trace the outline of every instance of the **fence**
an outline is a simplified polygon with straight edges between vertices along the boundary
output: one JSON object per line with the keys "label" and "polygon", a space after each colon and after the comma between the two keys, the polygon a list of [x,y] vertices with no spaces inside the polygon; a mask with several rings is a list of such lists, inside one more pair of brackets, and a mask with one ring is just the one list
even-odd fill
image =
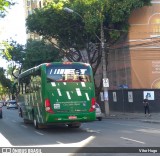
{"label": "fence", "polygon": [[[124,112],[142,112],[144,111],[143,100],[146,95],[148,95],[149,99],[150,107],[151,112],[160,112],[160,89],[120,89],[118,90],[110,90],[108,91],[109,101],[109,107],[110,111]],[[104,112],[104,108],[103,104],[101,104],[102,108],[103,113]]]}

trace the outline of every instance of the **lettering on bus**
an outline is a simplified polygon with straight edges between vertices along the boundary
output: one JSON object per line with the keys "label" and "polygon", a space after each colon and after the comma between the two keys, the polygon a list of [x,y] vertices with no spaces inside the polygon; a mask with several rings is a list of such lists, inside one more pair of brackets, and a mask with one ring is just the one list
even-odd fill
{"label": "lettering on bus", "polygon": [[48,71],[48,76],[49,82],[52,80],[56,81],[67,82],[90,82],[90,78],[87,72],[87,69],[67,69],[69,68],[65,69],[56,68],[54,69],[50,69],[49,73]]}
{"label": "lettering on bus", "polygon": [[84,75],[87,70],[88,69],[54,69],[54,72],[51,68],[50,75],[51,75],[53,71],[53,74],[71,74]]}

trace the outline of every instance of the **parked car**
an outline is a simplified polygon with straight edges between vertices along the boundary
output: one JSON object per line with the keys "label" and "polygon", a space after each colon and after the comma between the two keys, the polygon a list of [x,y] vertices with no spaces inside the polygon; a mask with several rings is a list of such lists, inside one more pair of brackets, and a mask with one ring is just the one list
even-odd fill
{"label": "parked car", "polygon": [[9,100],[5,100],[7,101],[4,101],[4,106],[6,106]]}
{"label": "parked car", "polygon": [[18,109],[18,106],[16,100],[12,100],[8,101],[7,105],[7,109],[12,108]]}
{"label": "parked car", "polygon": [[0,103],[0,118],[2,118],[2,111],[3,103]]}
{"label": "parked car", "polygon": [[4,107],[5,104],[5,101],[1,100],[0,101],[0,105],[1,103]]}
{"label": "parked car", "polygon": [[101,109],[98,103],[95,103],[96,117],[100,122],[102,119],[102,115],[103,117],[101,110]]}

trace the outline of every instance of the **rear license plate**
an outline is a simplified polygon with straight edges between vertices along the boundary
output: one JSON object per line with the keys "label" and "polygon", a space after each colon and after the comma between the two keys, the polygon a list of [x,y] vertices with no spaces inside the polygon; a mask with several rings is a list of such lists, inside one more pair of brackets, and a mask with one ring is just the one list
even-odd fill
{"label": "rear license plate", "polygon": [[77,119],[77,116],[69,116],[69,119]]}

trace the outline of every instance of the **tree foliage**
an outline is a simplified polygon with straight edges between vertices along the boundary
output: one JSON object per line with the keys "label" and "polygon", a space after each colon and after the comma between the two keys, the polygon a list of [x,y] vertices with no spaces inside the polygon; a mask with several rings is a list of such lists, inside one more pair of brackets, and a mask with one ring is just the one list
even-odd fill
{"label": "tree foliage", "polygon": [[3,58],[12,63],[11,64],[12,68],[13,66],[12,73],[14,76],[13,71],[18,65],[19,71],[20,74],[21,70],[21,69],[26,70],[42,63],[48,62],[59,61],[60,61],[62,57],[63,56],[59,54],[59,49],[56,49],[58,48],[52,46],[51,44],[47,43],[43,40],[37,41],[39,40],[35,40],[29,39],[31,40],[28,40],[25,46],[22,45],[14,41],[7,43],[4,44],[6,48],[5,49],[2,54]]}
{"label": "tree foliage", "polygon": [[23,63],[23,69],[27,69],[33,67],[42,63],[52,62],[56,62],[57,60],[57,62],[61,60],[62,56],[59,52],[59,48],[58,50],[57,48],[52,46],[51,44],[47,43],[43,40],[39,41],[35,40],[28,40],[28,42],[27,42],[25,50],[24,49],[25,55]]}
{"label": "tree foliage", "polygon": [[6,9],[11,6],[15,4],[12,0],[0,0],[0,16],[1,18],[5,16],[5,13],[8,11]]}
{"label": "tree foliage", "polygon": [[9,88],[11,86],[11,82],[9,78],[8,80],[5,76],[5,72],[3,68],[0,68],[0,78],[1,76],[0,83],[1,83],[3,87],[7,88],[8,87]]}
{"label": "tree foliage", "polygon": [[11,84],[12,84],[11,80],[5,77],[5,70],[2,68],[0,68],[0,78],[1,76],[0,81],[0,95],[6,94],[9,89],[11,89]]}

